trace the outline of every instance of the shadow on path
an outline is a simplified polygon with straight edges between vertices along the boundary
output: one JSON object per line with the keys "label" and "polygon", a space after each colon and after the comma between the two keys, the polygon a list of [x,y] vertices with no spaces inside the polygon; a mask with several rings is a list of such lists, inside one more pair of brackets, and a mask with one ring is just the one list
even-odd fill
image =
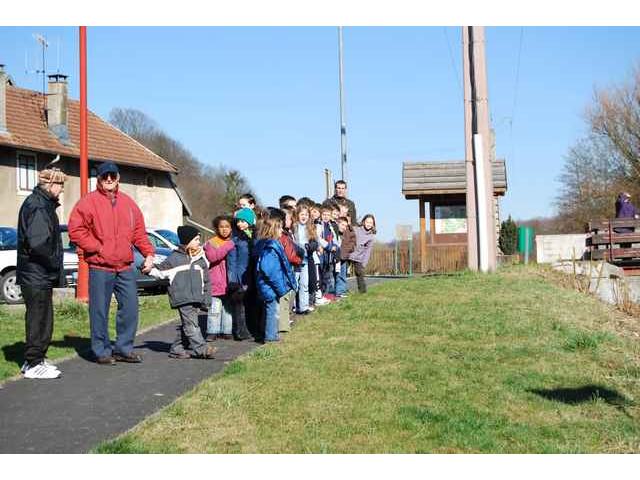
{"label": "shadow on path", "polygon": [[[93,360],[90,350],[91,343],[89,338],[72,335],[64,335],[63,339],[59,340],[55,340],[51,342],[50,347],[69,348],[73,348],[78,356],[86,360]],[[25,341],[20,341],[12,344],[3,346],[2,350],[6,361],[16,363],[19,367],[24,363],[24,357]]]}

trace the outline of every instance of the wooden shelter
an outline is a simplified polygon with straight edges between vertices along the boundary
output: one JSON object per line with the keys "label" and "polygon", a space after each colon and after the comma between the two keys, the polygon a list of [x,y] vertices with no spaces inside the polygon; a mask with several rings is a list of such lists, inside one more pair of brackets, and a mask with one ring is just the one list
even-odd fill
{"label": "wooden shelter", "polygon": [[[406,199],[417,199],[419,203],[420,227],[420,247],[421,269],[424,273],[429,270],[427,263],[427,251],[428,245],[441,247],[452,246],[459,248],[467,245],[466,220],[466,172],[465,161],[447,161],[443,162],[403,162],[402,192]],[[507,186],[506,167],[504,159],[497,159],[492,166],[495,208],[496,214],[496,227],[499,231],[499,224],[498,197],[506,194]],[[426,215],[426,203],[429,203],[429,217],[430,221],[429,238],[427,242]]]}

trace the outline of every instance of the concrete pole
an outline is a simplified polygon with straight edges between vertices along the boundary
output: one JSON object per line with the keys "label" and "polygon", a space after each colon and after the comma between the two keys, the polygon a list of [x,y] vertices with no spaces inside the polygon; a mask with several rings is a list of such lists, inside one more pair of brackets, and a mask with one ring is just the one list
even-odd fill
{"label": "concrete pole", "polygon": [[477,209],[476,204],[476,191],[475,172],[473,152],[473,120],[471,70],[470,60],[469,39],[469,27],[462,26],[463,62],[463,79],[464,113],[465,156],[466,176],[466,202],[467,224],[467,246],[468,268],[472,271],[477,271],[479,266],[478,261]]}
{"label": "concrete pole", "polygon": [[[486,205],[482,218],[478,214],[478,221],[486,222],[487,239],[488,271],[495,272],[497,261],[497,241],[495,229],[495,214],[493,198],[493,168],[491,158],[491,131],[489,119],[488,91],[486,65],[484,27],[471,27],[472,31],[471,43],[472,47],[473,75],[475,83],[475,104],[477,127],[476,133],[482,136],[482,156],[476,159],[484,163],[484,184],[486,195],[483,201]],[[481,198],[477,197],[478,203]]]}
{"label": "concrete pole", "polygon": [[[465,111],[465,151],[467,170],[467,200],[469,269],[476,271],[479,267],[479,261],[486,253],[486,271],[495,271],[497,250],[495,229],[494,225],[495,219],[493,195],[492,165],[490,151],[490,136],[488,98],[486,72],[484,27],[463,27],[463,60]],[[480,243],[479,225],[482,221],[482,232],[486,232],[486,243]],[[481,140],[477,144],[481,151],[475,152],[473,141],[474,135],[480,135]],[[478,169],[474,162],[483,161],[482,168]],[[478,252],[481,246],[487,250],[481,256]],[[481,216],[478,206],[481,201],[483,202]],[[478,196],[479,188],[487,194]],[[476,172],[480,172],[481,178],[477,177]]]}

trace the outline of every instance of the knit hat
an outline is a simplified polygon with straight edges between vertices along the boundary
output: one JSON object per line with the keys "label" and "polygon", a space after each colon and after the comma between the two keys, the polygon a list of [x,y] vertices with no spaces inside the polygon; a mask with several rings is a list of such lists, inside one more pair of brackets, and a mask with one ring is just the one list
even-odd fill
{"label": "knit hat", "polygon": [[235,216],[236,220],[242,220],[251,225],[255,225],[256,221],[256,217],[254,211],[249,208],[243,208],[235,212]]}
{"label": "knit hat", "polygon": [[63,184],[66,180],[66,176],[59,168],[53,167],[48,167],[39,172],[39,184],[51,184],[58,183]]}
{"label": "knit hat", "polygon": [[198,229],[192,226],[179,226],[177,230],[178,237],[181,245],[185,246],[189,244],[196,236],[201,235]]}

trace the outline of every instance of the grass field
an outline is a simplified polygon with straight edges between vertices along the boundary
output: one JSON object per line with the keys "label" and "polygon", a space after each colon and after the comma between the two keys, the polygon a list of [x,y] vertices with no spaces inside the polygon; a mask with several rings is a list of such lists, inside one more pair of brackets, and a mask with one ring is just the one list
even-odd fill
{"label": "grass field", "polygon": [[391,282],[371,288],[368,294],[350,298],[303,319],[281,343],[265,346],[228,365],[224,373],[208,380],[131,431],[95,449],[103,453],[187,452],[332,453],[418,453],[479,452],[510,453],[640,452],[640,350],[637,337],[623,328],[639,320],[626,317],[592,298],[550,282],[540,270],[515,267],[487,277],[468,273]]}
{"label": "grass field", "polygon": [[[48,356],[52,361],[79,352],[89,351],[90,345],[88,309],[86,305],[80,304],[72,300],[67,300],[60,303],[54,303],[54,329],[52,343],[48,352]],[[8,307],[0,304],[0,381],[17,374],[23,362],[25,332],[24,307]],[[175,311],[170,310],[167,295],[157,296],[140,296],[140,306],[139,330],[164,322],[175,317]],[[117,308],[114,302],[110,310],[110,337],[115,340],[115,313]]]}

